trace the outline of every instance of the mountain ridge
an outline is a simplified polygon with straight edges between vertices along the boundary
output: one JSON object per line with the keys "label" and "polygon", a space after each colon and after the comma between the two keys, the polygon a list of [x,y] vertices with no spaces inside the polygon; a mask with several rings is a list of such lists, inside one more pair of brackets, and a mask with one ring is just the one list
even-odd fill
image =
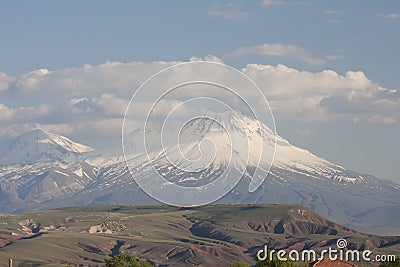
{"label": "mountain ridge", "polygon": [[74,142],[63,136],[57,134],[49,133],[39,129],[35,129],[18,137],[7,140],[0,140],[0,165],[8,165],[24,163],[33,163],[56,160],[61,161],[69,157],[72,157],[95,150],[93,148]]}
{"label": "mountain ridge", "polygon": [[[253,179],[254,167],[251,163],[245,170],[245,174],[236,186],[216,203],[297,203],[306,205],[321,214],[338,223],[373,233],[400,233],[400,215],[390,215],[390,210],[395,210],[400,204],[400,185],[387,180],[379,179],[373,176],[351,171],[323,159],[304,149],[295,147],[282,137],[276,135],[277,147],[274,163],[268,176],[256,191],[250,194],[249,189]],[[143,149],[138,149],[135,153],[127,155],[126,159],[135,166],[129,170],[122,155],[104,156],[98,151],[85,151],[72,157],[39,162],[9,165],[0,164],[0,212],[21,212],[29,210],[46,209],[63,206],[130,204],[141,205],[158,203],[139,188],[131,176],[145,179],[155,174],[149,168],[147,155],[143,154]],[[185,174],[169,166],[169,162],[160,160],[157,171],[169,175],[174,183],[191,186],[209,182],[216,178],[225,166],[212,164],[207,165],[203,176],[194,172]],[[187,151],[194,151],[202,139],[201,135],[195,135],[190,132],[190,142]],[[246,133],[251,131],[251,140],[266,140],[268,148],[268,137],[263,139],[258,128],[242,130]],[[159,132],[153,130],[150,140],[157,139]],[[243,133],[234,133],[236,139],[242,138]],[[157,143],[155,152],[149,154],[157,159]],[[141,131],[132,136],[142,138]],[[140,138],[135,140],[131,144],[140,144]],[[246,123],[260,124],[249,119]],[[211,135],[224,134],[213,131]],[[229,147],[224,143],[220,143],[221,147]],[[36,194],[34,188],[41,188]],[[383,209],[386,213],[378,212]],[[238,162],[243,165],[244,160]],[[184,147],[189,143],[183,143]]]}

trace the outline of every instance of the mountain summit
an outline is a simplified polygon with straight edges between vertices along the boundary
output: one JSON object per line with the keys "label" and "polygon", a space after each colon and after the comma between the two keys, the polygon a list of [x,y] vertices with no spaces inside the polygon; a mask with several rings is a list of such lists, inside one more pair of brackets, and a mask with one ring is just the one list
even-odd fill
{"label": "mountain summit", "polygon": [[[280,169],[312,177],[337,180],[346,183],[362,183],[364,179],[361,175],[348,171],[343,167],[330,162],[304,149],[292,145],[284,138],[276,134],[262,122],[238,113],[230,112],[218,113],[208,112],[203,116],[198,117],[190,121],[180,129],[164,128],[163,134],[161,129],[148,129],[145,134],[149,149],[152,162],[160,174],[170,181],[185,186],[197,186],[214,180],[226,167],[232,167],[250,179],[250,193],[258,188],[268,173],[268,169]],[[148,158],[143,156],[145,149],[136,149],[132,145],[130,151],[128,148],[127,154],[135,154],[135,159],[128,164],[135,177],[143,177],[143,168],[135,168]],[[139,134],[131,135],[128,141],[133,144],[143,144],[143,131],[138,131]],[[254,173],[258,169],[263,170]],[[203,170],[206,174],[199,172]]]}
{"label": "mountain summit", "polygon": [[0,165],[7,165],[25,163],[31,163],[53,161],[62,161],[68,158],[73,157],[88,152],[93,151],[93,148],[74,142],[63,136],[57,134],[49,133],[39,129],[37,129],[15,138],[0,141]]}

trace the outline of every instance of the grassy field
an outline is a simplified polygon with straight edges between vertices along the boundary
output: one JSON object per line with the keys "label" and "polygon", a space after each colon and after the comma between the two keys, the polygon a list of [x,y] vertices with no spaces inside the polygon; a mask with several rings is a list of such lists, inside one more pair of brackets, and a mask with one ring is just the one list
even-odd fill
{"label": "grassy field", "polygon": [[190,209],[182,209],[166,206],[128,207],[121,206],[103,207],[74,207],[14,215],[3,214],[0,218],[0,264],[6,265],[10,257],[14,259],[14,266],[26,264],[25,266],[64,266],[68,264],[87,266],[104,266],[104,259],[120,253],[132,254],[142,259],[147,259],[156,265],[177,266],[227,266],[231,263],[239,260],[254,264],[255,253],[266,244],[273,249],[299,249],[312,248],[319,250],[335,245],[338,238],[346,238],[350,246],[361,250],[367,248],[377,253],[382,253],[399,255],[400,247],[400,237],[381,237],[360,233],[328,221],[308,208],[300,205],[217,205]]}

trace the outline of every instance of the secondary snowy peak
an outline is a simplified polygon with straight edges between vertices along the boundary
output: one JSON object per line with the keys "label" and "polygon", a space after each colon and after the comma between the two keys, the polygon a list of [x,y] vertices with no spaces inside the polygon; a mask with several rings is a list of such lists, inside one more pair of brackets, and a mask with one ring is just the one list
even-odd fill
{"label": "secondary snowy peak", "polygon": [[64,161],[71,157],[76,158],[74,157],[94,150],[92,148],[72,141],[65,137],[57,134],[49,133],[39,129],[35,130],[15,138],[0,141],[0,165],[27,163],[53,161],[55,160],[60,161]]}
{"label": "secondary snowy peak", "polygon": [[21,136],[21,138],[28,138],[26,139],[32,138],[36,139],[37,142],[44,143],[53,145],[57,145],[65,149],[66,151],[76,153],[84,153],[88,152],[93,151],[93,148],[74,142],[67,138],[63,136],[57,134],[45,132],[43,130],[37,129],[33,131],[24,135],[25,136]]}

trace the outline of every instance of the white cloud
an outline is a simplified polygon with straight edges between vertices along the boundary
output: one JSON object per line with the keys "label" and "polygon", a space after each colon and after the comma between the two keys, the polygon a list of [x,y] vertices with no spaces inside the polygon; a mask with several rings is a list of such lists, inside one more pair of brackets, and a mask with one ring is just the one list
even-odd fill
{"label": "white cloud", "polygon": [[[19,134],[38,127],[59,133],[81,135],[87,132],[102,135],[112,134],[117,135],[121,130],[122,120],[127,104],[136,88],[148,77],[166,67],[179,63],[175,62],[128,63],[108,62],[97,66],[85,66],[81,68],[71,68],[54,71],[41,70],[27,73],[15,78],[7,77],[9,83],[0,93],[0,118],[1,126],[0,137]],[[400,120],[400,94],[398,90],[384,88],[372,81],[361,71],[348,71],[343,75],[331,70],[316,72],[302,71],[282,65],[273,66],[269,65],[249,64],[242,71],[254,80],[266,95],[277,118],[301,121],[322,122],[337,120],[346,120],[369,123],[395,123]],[[181,105],[181,99],[169,98],[160,102],[157,110],[158,114],[165,115],[179,105],[176,115],[196,113],[192,105]],[[297,52],[299,48],[279,45],[265,45],[263,52],[278,55]],[[208,56],[203,59],[193,57],[190,61],[207,60],[222,62],[217,57]],[[195,81],[196,73],[178,73],[174,75],[190,75]],[[148,103],[134,102],[140,112],[140,105],[147,107]],[[204,88],[203,94],[210,95],[212,88]],[[182,99],[191,97],[193,90],[185,95],[180,95]],[[211,78],[222,74],[216,73],[209,73]],[[142,118],[148,110],[143,110],[144,114],[137,114]],[[15,95],[20,96],[16,105]],[[245,91],[249,97],[253,97],[250,92]],[[249,51],[243,50],[239,53],[246,53]]]}
{"label": "white cloud", "polygon": [[223,63],[221,59],[216,56],[212,55],[208,55],[202,58],[196,57],[194,57],[194,56],[189,59],[190,62],[201,61],[207,61],[212,62]]}
{"label": "white cloud", "polygon": [[79,131],[83,132],[87,135],[88,134],[104,136],[115,135],[120,135],[122,130],[122,121],[121,119],[111,118],[106,118],[101,120],[88,122],[89,123],[81,123],[79,126]]}
{"label": "white cloud", "polygon": [[297,70],[283,65],[274,66],[251,64],[243,69],[244,73],[250,76],[263,90],[276,114],[282,118],[296,119],[302,121],[328,121],[336,119],[352,119],[357,118],[357,121],[372,122],[393,123],[399,119],[400,109],[400,97],[398,91],[385,89],[369,80],[362,71],[348,71],[345,75],[341,75],[331,70],[327,70],[315,73]]}
{"label": "white cloud", "polygon": [[12,118],[15,113],[16,112],[12,109],[2,104],[0,104],[0,121],[8,121]]}
{"label": "white cloud", "polygon": [[106,114],[106,115],[115,116],[122,116],[125,114],[126,108],[129,102],[129,101],[125,99],[121,99],[112,94],[107,93],[103,93],[99,98],[94,98],[93,97],[92,102],[97,105],[102,109],[103,109]]}
{"label": "white cloud", "polygon": [[[157,116],[163,116],[172,115],[175,117],[182,115],[189,114],[193,113],[192,112],[187,105],[185,105],[182,101],[161,99],[157,104],[156,108],[153,111],[154,115]],[[170,115],[170,112],[174,112],[172,113]]]}
{"label": "white cloud", "polygon": [[281,5],[285,5],[286,3],[285,1],[279,0],[263,0],[262,3],[263,6],[266,7]]}
{"label": "white cloud", "polygon": [[1,104],[0,105],[0,121],[7,122],[9,122],[32,121],[37,119],[48,115],[51,114],[52,110],[50,105],[28,106],[22,106],[15,108],[11,108],[5,105]]}
{"label": "white cloud", "polygon": [[11,96],[22,98],[29,98],[31,101],[36,100],[43,101],[43,95],[47,99],[53,102],[56,100],[63,100],[66,98],[75,98],[96,96],[100,93],[104,93],[111,92],[128,97],[132,95],[133,90],[139,86],[143,81],[156,72],[166,67],[176,64],[178,62],[163,62],[161,61],[148,63],[138,62],[127,63],[109,62],[95,66],[90,65],[86,65],[80,68],[67,68],[55,71],[41,70],[29,72],[17,78],[8,90]]}
{"label": "white cloud", "polygon": [[317,65],[324,64],[324,60],[317,58],[313,57],[302,48],[297,46],[280,44],[281,43],[268,44],[270,43],[265,43],[265,44],[258,46],[242,47],[235,51],[225,56],[228,57],[233,57],[246,55],[253,54],[257,55],[278,56],[288,56],[292,57],[297,58],[308,63],[308,64]]}
{"label": "white cloud", "polygon": [[15,137],[20,135],[38,128],[31,124],[22,124],[18,123],[16,124],[2,124],[2,127],[0,127],[0,138],[3,137]]}
{"label": "white cloud", "polygon": [[12,77],[10,77],[5,74],[1,72],[0,73],[0,92],[5,90],[9,87],[10,83],[15,79]]}
{"label": "white cloud", "polygon": [[378,14],[379,17],[387,19],[396,19],[400,18],[400,14],[392,13],[384,14],[386,13],[382,13]]}

